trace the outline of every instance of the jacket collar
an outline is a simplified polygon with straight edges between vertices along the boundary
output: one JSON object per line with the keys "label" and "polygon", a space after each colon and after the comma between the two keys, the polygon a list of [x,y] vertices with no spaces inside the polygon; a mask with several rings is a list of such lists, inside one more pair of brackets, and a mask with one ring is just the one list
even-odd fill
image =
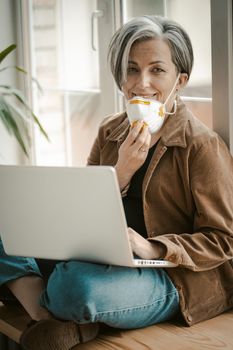
{"label": "jacket collar", "polygon": [[178,146],[184,148],[187,146],[185,134],[186,129],[189,118],[189,113],[185,104],[181,101],[180,97],[177,102],[177,111],[175,115],[171,115],[168,119],[164,127],[164,129],[161,138],[165,146],[169,147],[172,146]]}
{"label": "jacket collar", "polygon": [[123,112],[122,115],[122,117],[124,117],[123,121],[119,124],[117,128],[112,131],[107,138],[108,140],[113,141],[121,141],[123,142],[127,136],[130,128],[130,125],[126,112]]}
{"label": "jacket collar", "polygon": [[[168,147],[173,146],[179,146],[185,148],[186,144],[185,132],[188,120],[187,115],[187,109],[184,103],[179,98],[177,102],[177,111],[175,115],[169,117],[165,125],[164,124],[164,129],[162,134],[161,139],[164,145]],[[122,116],[126,117],[122,121],[118,126],[118,127],[109,134],[108,140],[113,141],[123,142],[127,136],[130,128],[129,120],[125,111]]]}

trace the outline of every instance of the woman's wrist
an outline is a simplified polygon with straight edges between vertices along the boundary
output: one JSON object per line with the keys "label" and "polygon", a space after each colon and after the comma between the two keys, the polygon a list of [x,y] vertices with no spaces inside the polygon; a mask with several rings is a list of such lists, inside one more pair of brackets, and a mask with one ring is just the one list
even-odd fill
{"label": "woman's wrist", "polygon": [[165,246],[161,243],[156,241],[156,242],[152,240],[149,240],[149,241],[151,244],[151,248],[153,251],[153,259],[164,259],[166,255],[167,250]]}
{"label": "woman's wrist", "polygon": [[124,170],[124,174],[123,172],[118,164],[117,165],[116,163],[115,168],[117,174],[119,186],[121,191],[128,186],[129,183],[131,179],[131,175],[130,177]]}

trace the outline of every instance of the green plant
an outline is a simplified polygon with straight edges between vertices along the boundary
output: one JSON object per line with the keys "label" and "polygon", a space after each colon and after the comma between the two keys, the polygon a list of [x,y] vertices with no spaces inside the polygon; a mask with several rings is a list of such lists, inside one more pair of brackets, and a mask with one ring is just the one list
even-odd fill
{"label": "green plant", "polygon": [[[20,90],[16,89],[9,85],[0,85],[0,118],[9,133],[15,137],[26,156],[28,157],[28,151],[31,144],[29,131],[29,124],[32,118],[33,122],[38,126],[41,132],[47,140],[49,140],[48,136],[38,119],[29,106]],[[12,44],[0,53],[0,67],[3,61],[12,51],[16,49],[16,45]],[[19,73],[28,74],[25,70],[17,66],[11,67],[4,67],[0,69],[0,73],[8,69],[12,68],[16,69]],[[37,81],[33,79],[37,84],[40,90],[41,89]]]}

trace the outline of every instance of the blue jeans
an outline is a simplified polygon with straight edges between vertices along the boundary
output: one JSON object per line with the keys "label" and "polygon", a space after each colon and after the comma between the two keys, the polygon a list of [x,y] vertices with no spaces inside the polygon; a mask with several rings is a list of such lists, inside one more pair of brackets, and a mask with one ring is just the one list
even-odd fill
{"label": "blue jeans", "polygon": [[[48,280],[47,287],[40,299],[40,304],[45,307],[57,317],[62,319],[71,320],[80,323],[101,322],[113,327],[129,329],[138,328],[147,326],[170,319],[176,315],[179,310],[179,298],[177,290],[168,276],[163,269],[145,268],[131,268],[97,264],[75,261],[61,262],[56,265]],[[15,257],[6,255],[0,239],[0,285],[17,278],[30,274],[42,275],[35,260],[31,258]]]}
{"label": "blue jeans", "polygon": [[4,249],[1,238],[0,241],[0,286],[11,280],[30,274],[34,274],[41,275],[41,273],[35,260],[34,259],[25,257],[9,256],[5,253]]}
{"label": "blue jeans", "polygon": [[75,261],[70,261],[57,264],[48,281],[47,289],[43,294],[40,301],[42,305],[52,312],[57,318],[73,320],[79,323],[102,322],[112,327],[128,329],[138,328],[147,326],[170,319],[176,315],[179,309],[179,297],[176,289],[167,274],[163,269],[148,268],[131,268],[97,264]]}

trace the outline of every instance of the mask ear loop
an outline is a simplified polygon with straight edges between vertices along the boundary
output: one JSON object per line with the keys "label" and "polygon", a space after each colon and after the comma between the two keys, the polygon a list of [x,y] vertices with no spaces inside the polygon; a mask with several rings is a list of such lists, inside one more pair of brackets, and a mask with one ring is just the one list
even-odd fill
{"label": "mask ear loop", "polygon": [[176,98],[174,101],[173,112],[166,112],[166,114],[170,115],[174,115],[176,113],[177,109],[177,103]]}
{"label": "mask ear loop", "polygon": [[[168,101],[176,88],[176,85],[179,79],[180,75],[180,73],[179,73],[172,89],[165,101],[163,105],[165,106]],[[172,115],[176,113],[177,107],[177,102],[175,98],[174,103],[173,112],[167,112],[164,114],[171,115]]]}

